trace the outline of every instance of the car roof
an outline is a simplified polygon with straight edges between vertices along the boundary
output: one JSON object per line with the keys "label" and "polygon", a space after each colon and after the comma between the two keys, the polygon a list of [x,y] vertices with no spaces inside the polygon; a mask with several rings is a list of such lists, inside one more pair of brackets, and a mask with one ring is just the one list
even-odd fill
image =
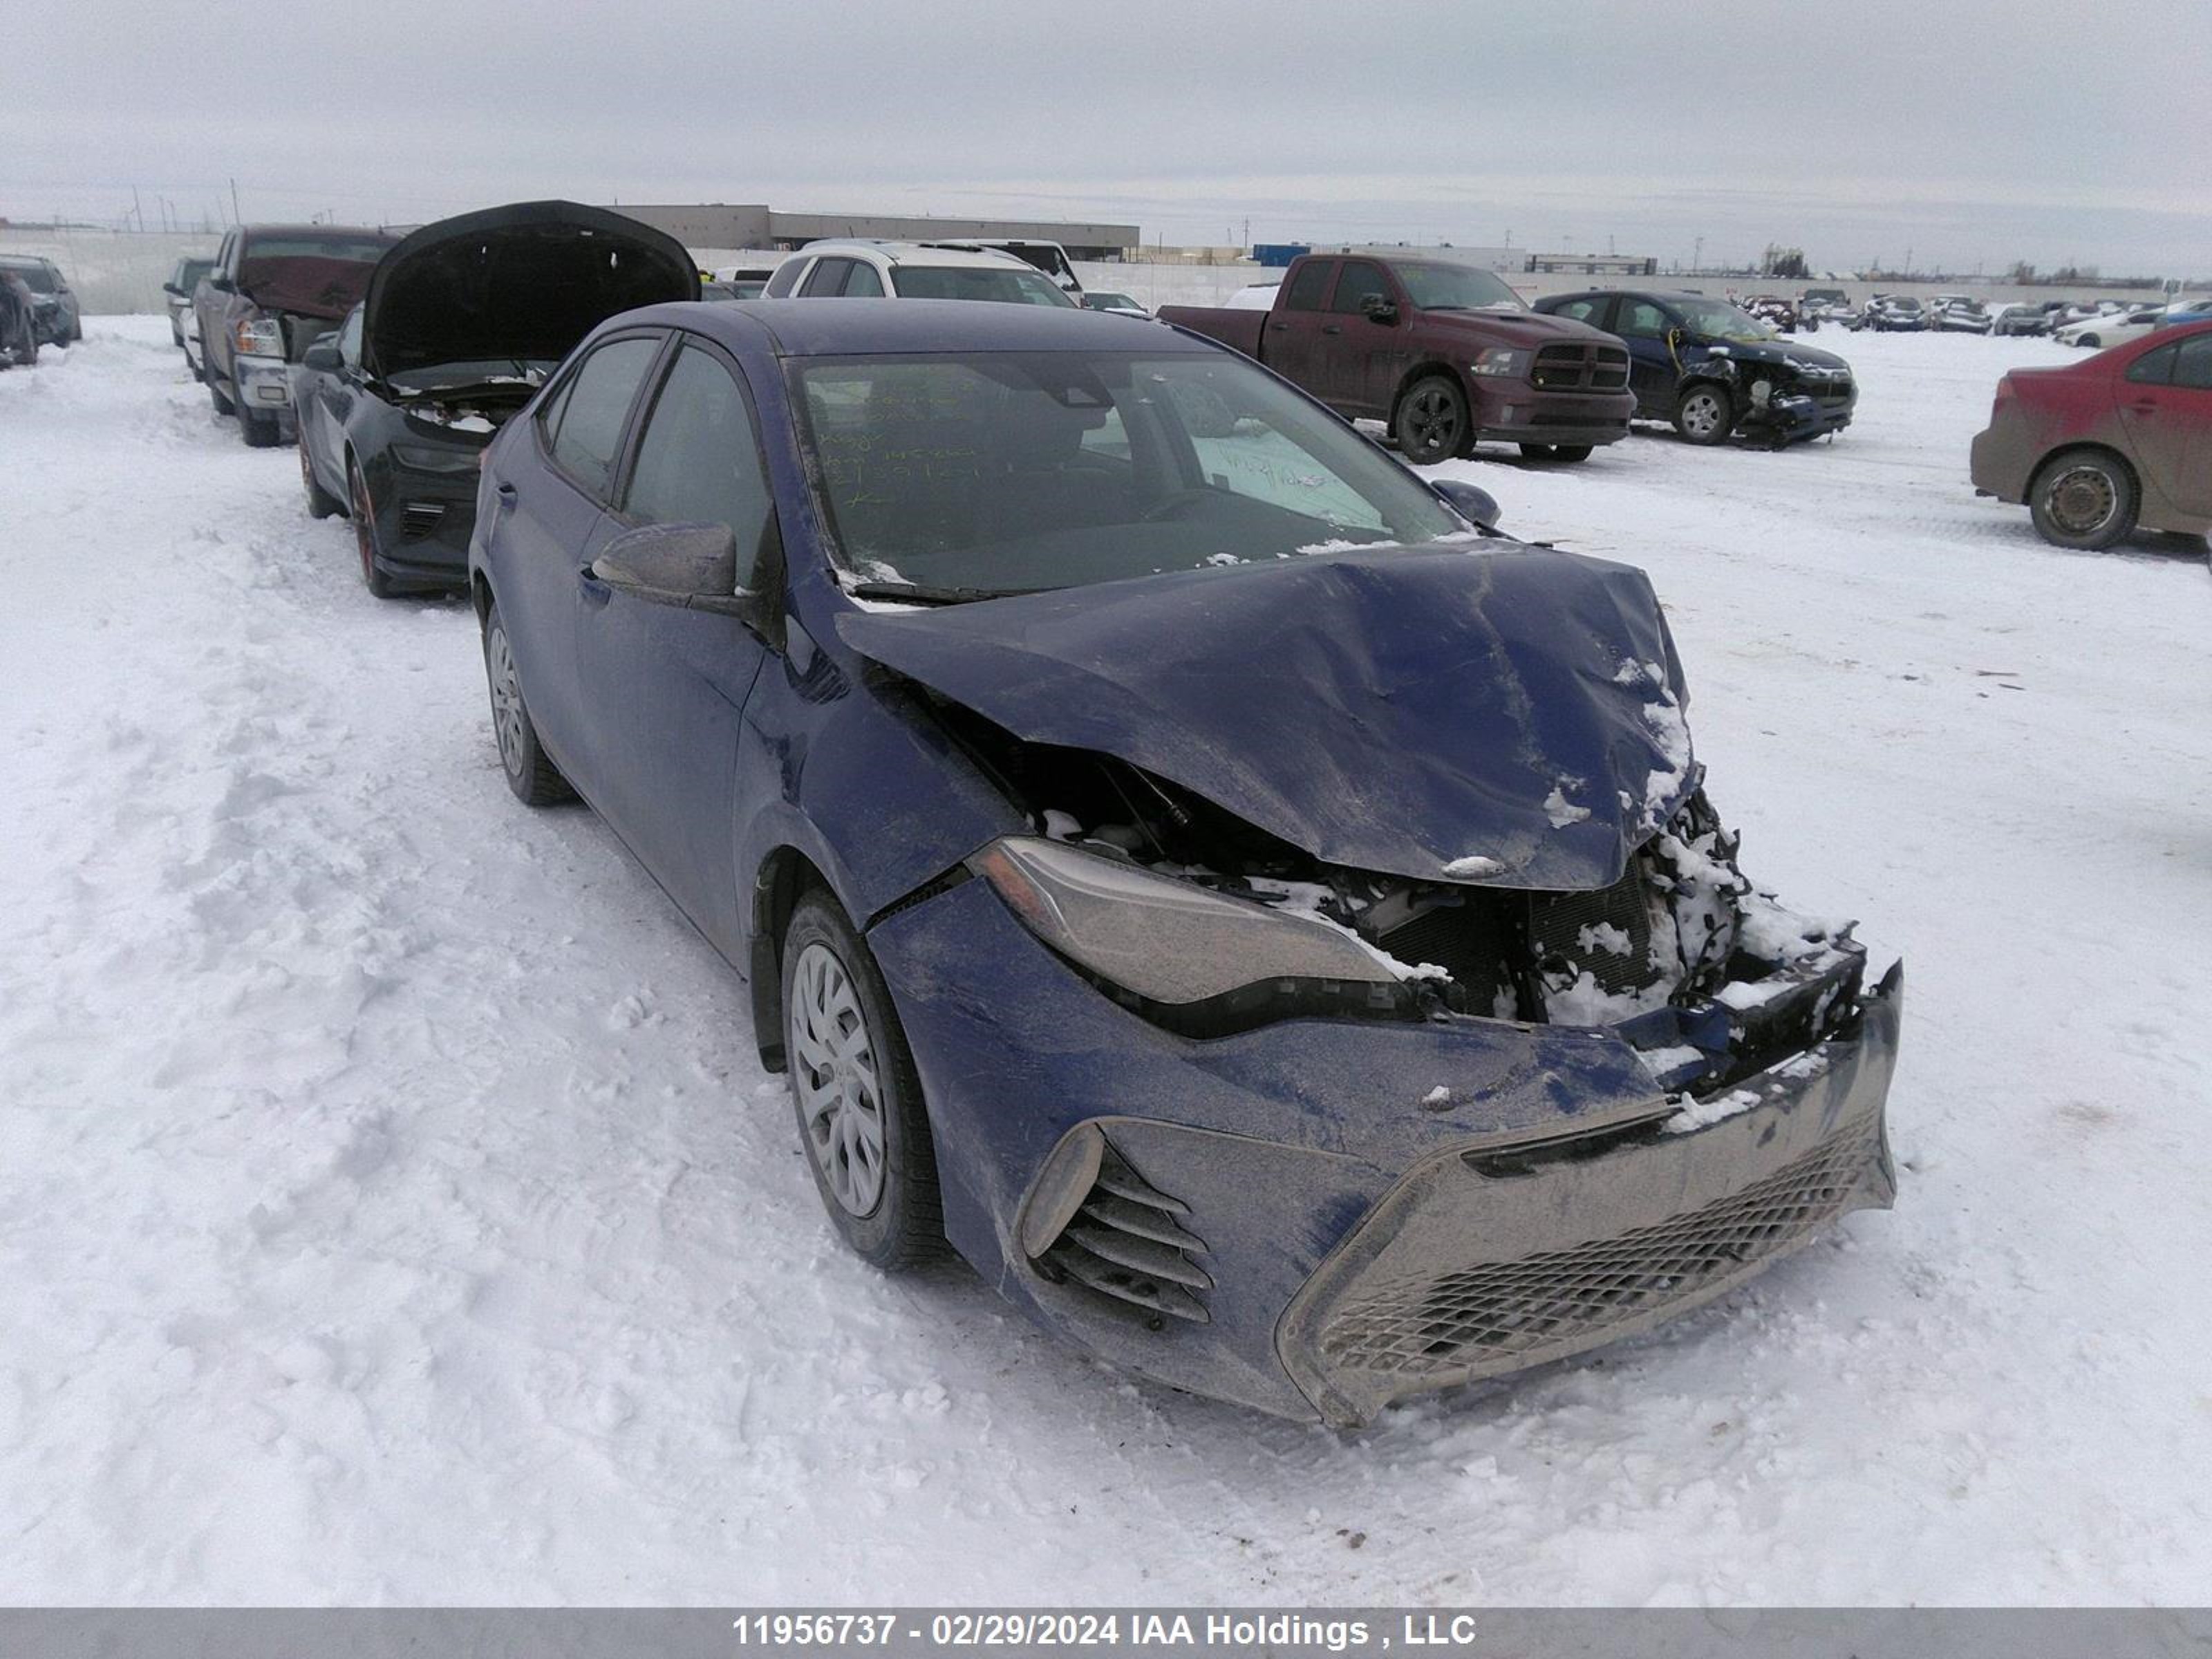
{"label": "car roof", "polygon": [[395,243],[402,239],[398,233],[379,227],[309,222],[252,222],[238,227],[239,233],[248,240],[264,236],[281,236],[343,238],[371,237],[384,238]]}
{"label": "car roof", "polygon": [[18,269],[46,268],[58,269],[52,260],[44,256],[17,254],[0,254],[0,265]]}
{"label": "car roof", "polygon": [[1000,249],[958,249],[918,242],[856,238],[823,239],[805,244],[798,252],[805,256],[863,252],[883,257],[894,264],[910,264],[921,267],[981,267],[1035,270],[1035,267],[1012,253]]}
{"label": "car roof", "polygon": [[1219,349],[1212,343],[1163,325],[1152,334],[1133,333],[1127,318],[1078,307],[958,300],[812,298],[665,304],[625,313],[621,323],[679,325],[736,350],[757,351],[763,343],[779,356],[801,356],[978,351],[1086,351],[1197,353]]}

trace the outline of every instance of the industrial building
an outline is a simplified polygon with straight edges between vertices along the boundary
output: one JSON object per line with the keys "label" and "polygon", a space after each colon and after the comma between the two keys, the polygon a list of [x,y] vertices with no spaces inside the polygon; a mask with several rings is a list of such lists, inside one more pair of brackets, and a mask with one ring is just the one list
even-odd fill
{"label": "industrial building", "polygon": [[783,212],[762,204],[624,205],[613,210],[661,230],[692,248],[794,250],[812,240],[833,237],[855,237],[898,240],[1015,239],[1058,241],[1073,259],[1091,261],[1121,261],[1135,258],[1142,238],[1136,225],[856,214]]}

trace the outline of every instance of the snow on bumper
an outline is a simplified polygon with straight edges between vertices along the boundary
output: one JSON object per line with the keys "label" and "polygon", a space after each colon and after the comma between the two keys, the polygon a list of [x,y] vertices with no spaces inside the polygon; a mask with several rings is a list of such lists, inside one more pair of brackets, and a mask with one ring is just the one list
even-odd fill
{"label": "snow on bumper", "polygon": [[[1219,1038],[1179,1037],[1115,1005],[1036,942],[978,880],[884,917],[869,936],[896,1000],[929,1103],[949,1238],[988,1280],[1038,1319],[1112,1362],[1172,1385],[1294,1418],[1359,1423],[1394,1399],[1571,1353],[1653,1324],[1739,1284],[1850,1208],[1887,1203],[1893,1188],[1881,1116],[1895,1052],[1898,997],[1893,981],[1870,995],[1855,1027],[1766,1072],[1736,1081],[1722,1121],[1689,1128],[1630,1044],[1608,1032],[1464,1018],[1424,1022],[1299,1018]],[[1421,1335],[1472,1273],[1547,1273],[1552,1256],[1621,1249],[1634,1283],[1575,1294],[1578,1308],[1508,1310],[1514,1334],[1500,1340],[1457,1330]],[[1638,1255],[1650,1232],[1727,1221],[1747,1210],[1691,1267]],[[1826,1159],[1807,1192],[1771,1215],[1764,1187],[1817,1154]]]}

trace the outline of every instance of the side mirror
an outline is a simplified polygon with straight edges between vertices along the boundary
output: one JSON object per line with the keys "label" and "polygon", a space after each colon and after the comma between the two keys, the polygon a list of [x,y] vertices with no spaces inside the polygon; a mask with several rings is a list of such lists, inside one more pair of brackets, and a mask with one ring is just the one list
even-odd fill
{"label": "side mirror", "polygon": [[1437,495],[1461,515],[1486,531],[1496,531],[1500,513],[1498,501],[1486,489],[1468,482],[1448,479],[1434,481],[1431,486]]}
{"label": "side mirror", "polygon": [[342,357],[336,338],[325,336],[312,343],[303,356],[302,362],[304,368],[322,372],[337,372],[342,367]]}
{"label": "side mirror", "polygon": [[217,292],[228,294],[235,292],[235,283],[228,277],[218,272],[210,274],[204,279],[207,286]]}
{"label": "side mirror", "polygon": [[693,523],[640,526],[616,537],[592,563],[591,574],[612,589],[642,602],[737,617],[758,629],[765,623],[763,595],[736,589],[736,538],[727,525]]}
{"label": "side mirror", "polygon": [[185,292],[179,285],[173,282],[166,282],[161,285],[164,292],[175,297],[184,297]]}
{"label": "side mirror", "polygon": [[1362,297],[1361,312],[1371,320],[1381,325],[1393,325],[1398,318],[1398,308],[1395,303],[1384,295],[1370,294]]}

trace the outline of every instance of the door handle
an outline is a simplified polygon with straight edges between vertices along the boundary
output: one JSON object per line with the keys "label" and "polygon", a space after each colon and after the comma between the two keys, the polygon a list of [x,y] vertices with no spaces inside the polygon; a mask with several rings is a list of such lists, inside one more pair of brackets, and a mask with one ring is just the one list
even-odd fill
{"label": "door handle", "polygon": [[1280,331],[1285,330],[1288,325],[1286,322],[1279,320],[1270,322],[1267,325],[1270,330],[1275,331]]}
{"label": "door handle", "polygon": [[580,585],[584,599],[595,608],[604,606],[610,601],[613,590],[610,585],[598,576],[588,564],[579,570]]}
{"label": "door handle", "polygon": [[2150,416],[2157,411],[2159,405],[2155,400],[2148,398],[2140,398],[2130,404],[2130,411],[2143,416]]}
{"label": "door handle", "polygon": [[510,482],[501,481],[495,485],[495,493],[504,505],[514,505],[519,499],[519,492],[516,485]]}
{"label": "door handle", "polygon": [[1332,324],[1324,325],[1322,331],[1325,334],[1333,336],[1340,335],[1342,331],[1342,326]]}

